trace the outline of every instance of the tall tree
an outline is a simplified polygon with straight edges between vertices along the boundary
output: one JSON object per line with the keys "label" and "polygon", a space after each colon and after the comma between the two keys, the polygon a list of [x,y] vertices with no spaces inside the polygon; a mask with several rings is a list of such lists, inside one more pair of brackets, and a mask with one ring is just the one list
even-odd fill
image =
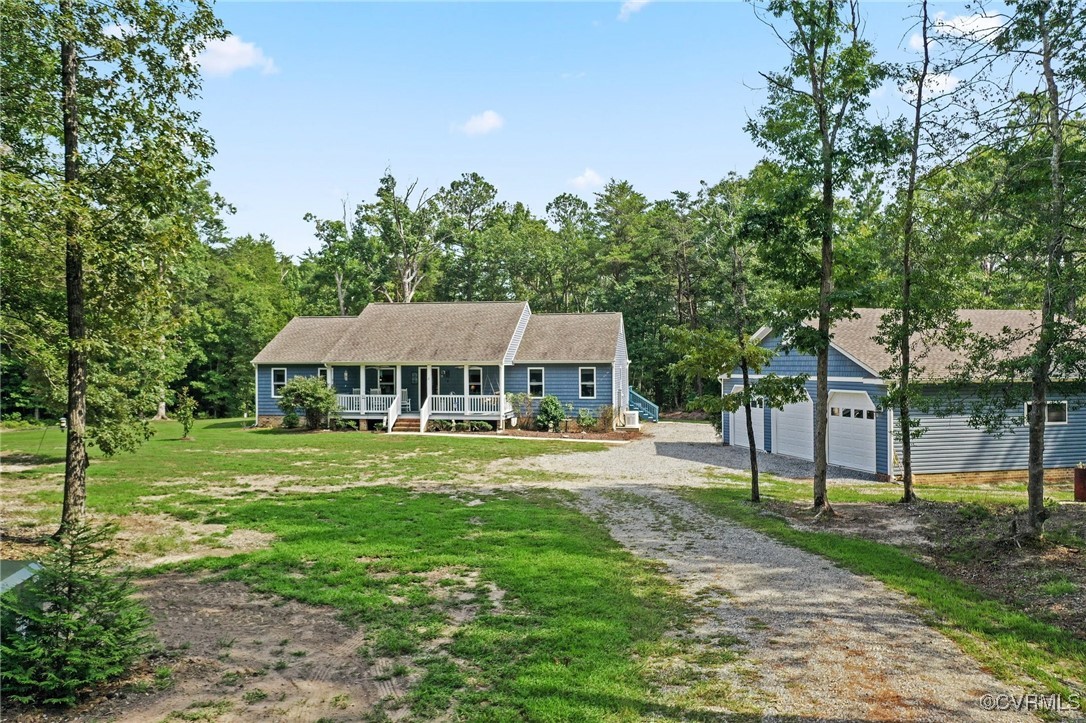
{"label": "tall tree", "polygon": [[358,207],[356,215],[357,222],[364,231],[379,240],[381,273],[378,279],[379,293],[391,302],[411,303],[423,283],[435,269],[440,258],[441,248],[437,225],[439,216],[434,198],[424,189],[419,192],[416,181],[411,183],[402,195],[397,192],[397,180],[389,171],[380,180],[376,201]]}
{"label": "tall tree", "polygon": [[[41,224],[11,230],[11,237],[33,238],[64,258],[63,283],[68,433],[61,532],[85,516],[87,441],[95,441],[106,451],[134,444],[146,432],[126,433],[144,403],[131,373],[140,355],[159,345],[170,320],[164,313],[174,264],[191,246],[196,232],[180,212],[191,189],[207,171],[212,145],[187,103],[200,92],[198,56],[207,41],[224,35],[208,4],[199,1],[183,8],[165,2],[88,4],[72,0],[44,4],[5,0],[2,12],[6,20],[2,70],[20,79],[19,95],[32,100],[4,119],[5,146],[33,150],[13,172],[27,181],[19,192],[53,196],[58,211]],[[156,376],[164,372],[158,359],[142,384],[157,398]],[[11,205],[34,205],[34,199],[20,199]],[[95,395],[104,403],[95,415]]]}
{"label": "tall tree", "polygon": [[[768,84],[768,102],[747,127],[757,143],[780,158],[787,165],[807,177],[811,186],[819,189],[820,207],[815,226],[820,248],[820,274],[816,308],[801,310],[796,319],[795,341],[815,354],[817,374],[815,403],[813,504],[816,510],[832,512],[827,492],[828,361],[832,322],[848,309],[834,293],[834,256],[839,214],[836,206],[838,193],[864,171],[883,162],[892,149],[891,136],[880,124],[872,123],[867,113],[870,94],[887,76],[887,68],[875,61],[873,47],[862,36],[862,21],[857,0],[771,0],[761,9],[788,27],[788,31],[776,31],[790,57],[784,72],[762,74]],[[808,332],[803,323],[812,311],[818,322],[814,335]]]}

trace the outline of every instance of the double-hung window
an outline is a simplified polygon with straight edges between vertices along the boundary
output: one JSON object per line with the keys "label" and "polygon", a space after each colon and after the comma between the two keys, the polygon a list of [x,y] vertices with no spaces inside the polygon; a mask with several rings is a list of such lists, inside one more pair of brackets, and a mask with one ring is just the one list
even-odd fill
{"label": "double-hung window", "polygon": [[545,376],[543,367],[530,367],[528,370],[528,393],[531,398],[542,398],[545,394]]}
{"label": "double-hung window", "polygon": [[317,375],[318,379],[327,386],[329,386],[329,378],[330,370],[326,367],[319,367]]}
{"label": "double-hung window", "polygon": [[287,372],[286,368],[273,368],[271,371],[271,394],[273,398],[277,398],[281,396],[281,389],[287,384]]}
{"label": "double-hung window", "polygon": [[[1054,401],[1052,402],[1047,402],[1046,415],[1046,424],[1063,425],[1068,423],[1068,401]],[[1028,425],[1030,413],[1033,405],[1027,402],[1025,406],[1025,423]]]}
{"label": "double-hung window", "polygon": [[581,367],[579,370],[579,397],[583,399],[594,399],[596,396],[596,367]]}
{"label": "double-hung window", "polygon": [[468,396],[482,396],[482,367],[470,367],[468,371]]}

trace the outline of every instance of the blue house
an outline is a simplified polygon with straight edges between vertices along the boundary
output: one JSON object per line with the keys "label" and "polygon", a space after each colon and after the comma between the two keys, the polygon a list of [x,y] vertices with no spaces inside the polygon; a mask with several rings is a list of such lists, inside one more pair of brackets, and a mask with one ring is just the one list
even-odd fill
{"label": "blue house", "polygon": [[618,313],[563,314],[533,314],[527,302],[459,302],[451,303],[371,303],[356,317],[295,317],[254,359],[257,422],[261,425],[279,425],[284,414],[278,405],[279,390],[294,376],[319,377],[336,390],[341,418],[384,423],[389,430],[423,430],[431,419],[490,421],[500,428],[515,416],[507,394],[526,393],[535,401],[552,394],[576,413],[583,408],[597,415],[601,407],[611,406],[618,417],[629,407],[628,360],[622,315]]}
{"label": "blue house", "polygon": [[[900,430],[895,427],[895,411],[882,403],[888,389],[881,375],[895,360],[874,338],[885,309],[857,309],[858,318],[840,321],[833,326],[829,362],[829,389],[827,451],[829,463],[889,480],[901,474]],[[945,415],[914,411],[924,433],[912,443],[914,478],[920,482],[960,481],[994,481],[1023,478],[1028,465],[1028,430],[1025,424],[1026,405],[1008,411],[1010,417],[1018,417],[1019,423],[999,436],[969,425],[969,414]],[[762,371],[782,375],[807,374],[807,400],[778,409],[752,407],[756,447],[762,451],[809,460],[813,459],[815,357],[784,348],[781,336],[766,326],[754,338],[763,347],[779,351]],[[1068,398],[1049,398],[1045,439],[1045,465],[1052,479],[1071,477],[1073,466],[1086,461],[1086,397]],[[1028,331],[1036,327],[1036,312],[1005,310],[960,310],[959,317],[970,324],[972,332],[996,338],[1004,329],[1022,330],[1023,344],[1028,344]],[[958,354],[942,345],[918,348],[925,394],[937,395],[960,361]],[[744,409],[723,414],[723,444],[748,446]],[[743,383],[738,371],[722,378],[723,392],[732,392]]]}

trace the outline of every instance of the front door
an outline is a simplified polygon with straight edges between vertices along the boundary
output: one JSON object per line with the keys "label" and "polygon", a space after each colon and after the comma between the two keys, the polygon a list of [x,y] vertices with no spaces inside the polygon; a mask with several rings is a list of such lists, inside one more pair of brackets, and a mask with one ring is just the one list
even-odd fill
{"label": "front door", "polygon": [[430,382],[429,387],[426,382],[427,374],[427,367],[418,367],[419,391],[419,401],[420,409],[423,404],[431,393],[436,394],[440,394],[439,383],[439,368],[435,367],[430,369]]}

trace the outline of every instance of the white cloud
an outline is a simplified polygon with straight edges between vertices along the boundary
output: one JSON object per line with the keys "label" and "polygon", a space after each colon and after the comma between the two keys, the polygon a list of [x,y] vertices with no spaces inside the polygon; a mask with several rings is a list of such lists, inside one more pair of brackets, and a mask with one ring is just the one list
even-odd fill
{"label": "white cloud", "polygon": [[641,11],[651,0],[626,0],[622,5],[617,18],[622,21],[627,21],[632,15]]}
{"label": "white cloud", "polygon": [[590,168],[586,167],[583,173],[569,180],[570,185],[580,190],[585,190],[602,186],[605,181],[597,172]]}
{"label": "white cloud", "polygon": [[[925,95],[931,95],[938,96],[953,91],[961,82],[959,78],[949,73],[931,73],[925,79]],[[915,83],[911,84],[905,84],[900,87],[900,91],[904,97],[911,99],[915,97],[914,89]]]}
{"label": "white cloud", "polygon": [[240,70],[252,68],[258,69],[264,75],[276,73],[278,69],[273,59],[265,55],[264,51],[251,42],[245,42],[235,35],[229,35],[224,38],[209,41],[199,57],[199,63],[203,71],[210,76],[227,77]]}
{"label": "white cloud", "polygon": [[[918,53],[923,52],[924,40],[920,33],[915,33],[911,35],[908,44],[910,49]],[[928,40],[928,45],[929,49],[934,48],[937,44],[936,40],[930,34]]]}
{"label": "white cloud", "polygon": [[967,38],[975,40],[994,40],[1006,22],[1006,18],[1002,15],[981,13],[969,15],[961,15],[947,18],[944,13],[939,13],[936,18],[935,26],[938,31],[948,35]]}
{"label": "white cloud", "polygon": [[461,132],[469,136],[484,135],[496,131],[502,128],[505,122],[503,116],[492,110],[487,110],[479,114],[471,116],[465,123],[456,128]]}

